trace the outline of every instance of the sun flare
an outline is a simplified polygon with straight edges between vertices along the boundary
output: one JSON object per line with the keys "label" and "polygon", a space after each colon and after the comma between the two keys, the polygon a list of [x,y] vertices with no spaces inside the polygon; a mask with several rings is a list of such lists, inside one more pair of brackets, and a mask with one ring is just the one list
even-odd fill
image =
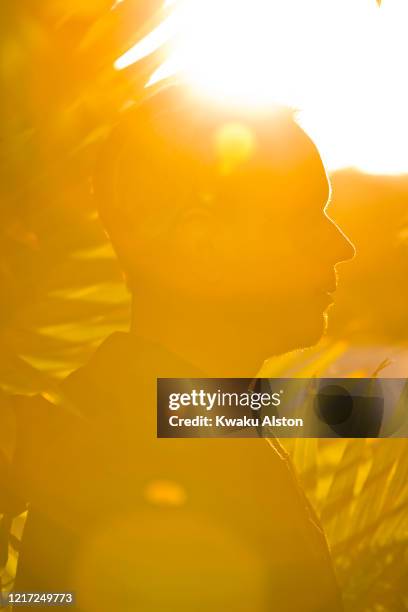
{"label": "sun flare", "polygon": [[201,94],[218,100],[223,103],[256,107],[278,103],[298,109],[300,122],[316,141],[330,170],[352,166],[368,172],[390,174],[408,172],[408,122],[406,110],[408,106],[408,88],[405,77],[405,59],[408,55],[408,38],[405,31],[408,18],[408,3],[404,0],[386,0],[380,10],[374,0],[261,0],[184,0],[165,4],[174,4],[173,14],[154,31],[116,61],[116,69],[123,69],[144,57],[166,41],[172,41],[172,49],[167,59],[151,77],[149,85],[174,74],[180,74]]}

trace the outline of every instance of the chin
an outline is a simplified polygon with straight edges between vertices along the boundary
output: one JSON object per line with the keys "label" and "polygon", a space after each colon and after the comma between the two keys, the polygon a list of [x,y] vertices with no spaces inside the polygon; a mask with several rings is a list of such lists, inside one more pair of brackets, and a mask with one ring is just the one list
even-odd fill
{"label": "chin", "polygon": [[325,311],[317,313],[307,321],[306,320],[302,330],[299,330],[299,348],[311,348],[317,344],[327,332],[328,324],[328,308]]}
{"label": "chin", "polygon": [[294,319],[292,324],[285,335],[282,334],[281,338],[279,354],[286,353],[295,350],[310,348],[316,345],[326,333],[328,321],[327,309],[324,311],[309,313],[300,318]]}
{"label": "chin", "polygon": [[289,302],[281,303],[278,308],[271,309],[267,320],[259,318],[255,324],[253,320],[247,325],[251,330],[251,339],[258,338],[257,343],[260,353],[263,352],[262,358],[281,355],[295,350],[311,348],[317,344],[326,333],[328,321],[328,311],[332,306],[326,303],[300,299]]}

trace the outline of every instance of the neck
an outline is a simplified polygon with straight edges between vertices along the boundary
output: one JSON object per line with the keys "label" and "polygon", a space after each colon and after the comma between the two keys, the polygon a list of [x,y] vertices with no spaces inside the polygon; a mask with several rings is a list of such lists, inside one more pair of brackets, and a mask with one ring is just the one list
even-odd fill
{"label": "neck", "polygon": [[164,303],[158,299],[146,299],[146,296],[135,296],[132,305],[132,314],[131,333],[136,337],[141,337],[159,344],[185,361],[190,363],[208,377],[252,377],[257,375],[265,357],[270,355],[262,354],[262,342],[252,329],[247,328],[234,317],[208,306],[203,307],[196,304],[185,305]]}

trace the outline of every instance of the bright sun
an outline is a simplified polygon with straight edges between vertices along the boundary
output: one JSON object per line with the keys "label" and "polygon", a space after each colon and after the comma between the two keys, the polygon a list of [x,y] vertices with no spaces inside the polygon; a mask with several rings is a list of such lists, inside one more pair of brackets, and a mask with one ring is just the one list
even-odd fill
{"label": "bright sun", "polygon": [[218,99],[222,103],[257,106],[276,103],[288,105],[299,110],[299,121],[314,139],[330,169],[353,166],[365,171],[384,174],[408,172],[408,87],[406,77],[408,0],[384,0],[381,11],[373,0],[183,0],[178,2],[166,2],[175,5],[173,14],[157,29],[116,61],[116,69],[123,69],[147,55],[169,38],[174,41],[173,50],[168,59],[150,79],[150,84],[175,73],[181,73],[201,94]]}

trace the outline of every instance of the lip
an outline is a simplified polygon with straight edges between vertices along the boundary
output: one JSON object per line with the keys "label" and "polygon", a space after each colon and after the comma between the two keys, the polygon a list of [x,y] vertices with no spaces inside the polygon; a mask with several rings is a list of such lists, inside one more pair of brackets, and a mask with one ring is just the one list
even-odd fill
{"label": "lip", "polygon": [[328,304],[329,305],[334,303],[334,297],[333,292],[323,291],[321,295]]}
{"label": "lip", "polygon": [[314,292],[320,294],[324,294],[333,296],[333,295],[336,291],[337,287],[335,286],[325,286],[321,287],[317,287]]}
{"label": "lip", "polygon": [[322,290],[327,293],[333,294],[337,289],[337,281],[334,279],[327,282],[327,283],[321,286]]}
{"label": "lip", "polygon": [[337,288],[337,282],[333,281],[333,282],[330,281],[326,284],[322,285],[319,287],[317,287],[317,292],[331,295],[332,297],[335,292],[336,292]]}
{"label": "lip", "polygon": [[334,303],[335,298],[334,297],[334,291],[330,291],[326,289],[319,289],[314,292],[315,299],[321,300],[323,302],[330,304]]}

